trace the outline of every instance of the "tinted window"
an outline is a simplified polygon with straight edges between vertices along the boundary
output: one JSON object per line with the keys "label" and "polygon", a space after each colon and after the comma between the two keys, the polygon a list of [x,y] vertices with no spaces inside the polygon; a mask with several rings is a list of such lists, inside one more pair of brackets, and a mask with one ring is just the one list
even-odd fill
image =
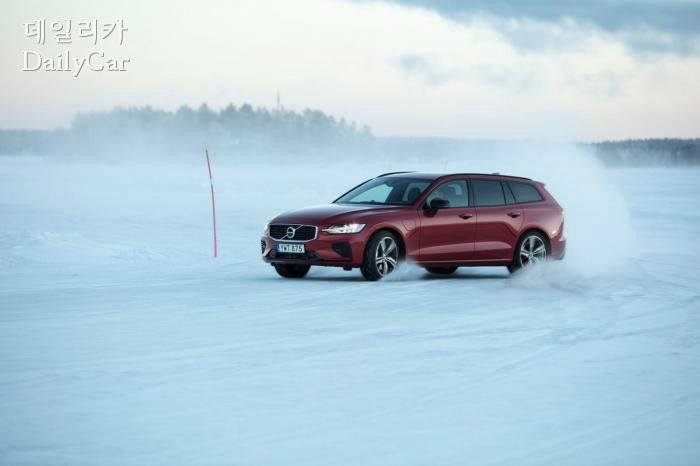
{"label": "tinted window", "polygon": [[491,206],[504,205],[505,202],[503,190],[501,186],[501,182],[497,180],[472,180],[475,198],[477,206]]}
{"label": "tinted window", "polygon": [[514,182],[508,182],[517,202],[520,203],[539,201],[543,200],[541,195],[534,186],[526,183]]}
{"label": "tinted window", "polygon": [[405,205],[413,204],[429,185],[429,181],[419,179],[402,177],[380,177],[371,180],[359,186],[336,200],[339,203],[364,204]]}
{"label": "tinted window", "polygon": [[513,204],[515,203],[515,199],[507,183],[503,182],[502,183],[502,187],[505,195],[506,203],[509,204]]}
{"label": "tinted window", "polygon": [[436,198],[447,200],[449,203],[448,207],[467,207],[469,203],[468,198],[468,192],[466,180],[453,180],[445,183],[439,186],[427,197],[426,202],[427,203]]}
{"label": "tinted window", "polygon": [[429,185],[430,183],[426,181],[415,181],[408,184],[401,199],[403,203],[411,204],[416,201]]}

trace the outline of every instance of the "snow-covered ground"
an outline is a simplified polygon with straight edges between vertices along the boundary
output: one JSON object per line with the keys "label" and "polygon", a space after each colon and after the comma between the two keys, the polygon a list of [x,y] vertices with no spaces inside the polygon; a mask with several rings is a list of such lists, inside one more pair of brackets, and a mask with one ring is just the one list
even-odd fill
{"label": "snow-covered ground", "polygon": [[[478,465],[581,464],[687,465],[700,463],[700,170],[604,170],[579,156],[559,161],[480,161],[482,168],[541,178],[567,210],[568,259],[511,278],[502,268],[461,269],[455,277],[431,277],[409,265],[385,282],[365,283],[358,272],[314,268],[305,280],[283,280],[259,259],[259,232],[267,219],[286,209],[326,201],[376,173],[401,168],[442,169],[444,165],[377,161],[325,168],[301,163],[242,165],[214,159],[221,257],[212,259],[208,182],[202,159],[193,164],[53,162],[22,158],[0,158],[0,465]],[[450,165],[449,171],[472,169]]]}

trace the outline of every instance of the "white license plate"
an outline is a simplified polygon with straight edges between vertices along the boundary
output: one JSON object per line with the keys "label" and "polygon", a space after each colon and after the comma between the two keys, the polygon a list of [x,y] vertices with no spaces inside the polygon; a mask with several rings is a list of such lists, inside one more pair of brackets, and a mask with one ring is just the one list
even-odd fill
{"label": "white license plate", "polygon": [[292,253],[301,254],[305,253],[305,249],[303,244],[277,244],[277,251],[281,253]]}

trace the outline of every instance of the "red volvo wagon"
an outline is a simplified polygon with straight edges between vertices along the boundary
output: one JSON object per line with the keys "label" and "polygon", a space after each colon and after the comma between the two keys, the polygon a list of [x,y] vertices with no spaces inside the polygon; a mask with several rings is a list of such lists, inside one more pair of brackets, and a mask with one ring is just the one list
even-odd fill
{"label": "red volvo wagon", "polygon": [[497,174],[440,174],[405,172],[384,174],[360,184],[331,203],[290,211],[275,217],[265,226],[261,244],[262,259],[273,266],[282,277],[300,278],[306,275],[311,266],[335,266],[350,270],[358,267],[367,280],[378,280],[392,272],[402,260],[408,260],[426,268],[430,273],[449,274],[463,266],[506,266],[511,272],[551,258],[562,259],[565,252],[564,211],[542,184],[531,179]]}

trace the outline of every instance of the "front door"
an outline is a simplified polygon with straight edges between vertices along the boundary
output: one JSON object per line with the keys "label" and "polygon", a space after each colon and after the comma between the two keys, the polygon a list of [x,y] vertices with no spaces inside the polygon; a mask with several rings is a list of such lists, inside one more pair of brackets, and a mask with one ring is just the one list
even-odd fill
{"label": "front door", "polygon": [[425,206],[429,204],[435,197],[449,202],[447,206],[434,212],[423,208],[419,211],[420,227],[420,246],[419,261],[425,263],[448,262],[464,262],[473,259],[474,244],[476,225],[475,209],[469,206],[469,194],[466,179],[448,181],[436,187],[426,199]]}

